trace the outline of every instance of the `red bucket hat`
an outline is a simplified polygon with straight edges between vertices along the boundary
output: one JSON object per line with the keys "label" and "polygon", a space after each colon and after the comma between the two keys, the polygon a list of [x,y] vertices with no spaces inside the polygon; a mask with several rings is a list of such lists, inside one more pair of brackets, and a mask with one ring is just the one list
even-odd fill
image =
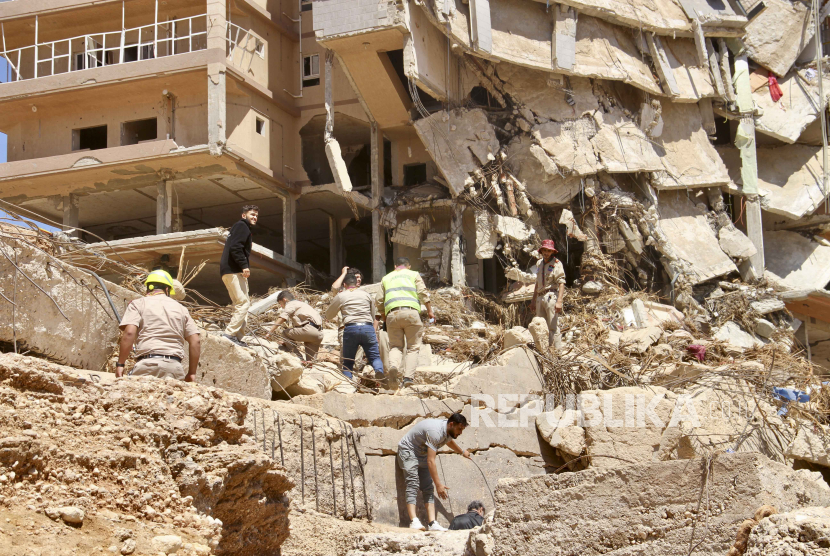
{"label": "red bucket hat", "polygon": [[558,251],[555,247],[554,241],[550,239],[546,239],[542,241],[540,248],[541,249],[548,249],[553,251],[553,253],[558,253]]}

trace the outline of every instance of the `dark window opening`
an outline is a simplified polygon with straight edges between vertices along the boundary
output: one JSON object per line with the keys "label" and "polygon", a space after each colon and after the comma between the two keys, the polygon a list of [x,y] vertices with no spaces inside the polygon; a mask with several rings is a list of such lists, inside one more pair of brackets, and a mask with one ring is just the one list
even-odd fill
{"label": "dark window opening", "polygon": [[259,118],[256,118],[256,133],[260,135],[264,135],[265,133],[264,129],[265,127],[265,121]]}
{"label": "dark window opening", "polygon": [[732,143],[731,134],[731,128],[729,120],[716,114],[715,119],[716,133],[713,142],[716,145],[726,145]]}
{"label": "dark window opening", "polygon": [[427,182],[427,178],[426,163],[420,163],[418,164],[412,164],[404,165],[404,186],[414,186]]}
{"label": "dark window opening", "polygon": [[303,13],[304,12],[313,10],[312,9],[312,2],[310,1],[305,1],[301,3]]}
{"label": "dark window opening", "polygon": [[389,140],[384,139],[383,142],[384,149],[383,154],[383,175],[383,185],[392,185],[392,146]]}
{"label": "dark window opening", "polygon": [[475,86],[470,93],[470,99],[478,106],[491,108],[500,106],[495,101],[489,91],[481,86]]}
{"label": "dark window opening", "polygon": [[303,82],[303,86],[306,87],[311,87],[316,86],[320,84],[320,78],[313,78],[311,79],[304,79]]}
{"label": "dark window opening", "polygon": [[82,150],[98,150],[107,148],[107,125],[102,126],[73,130],[73,151]]}
{"label": "dark window opening", "polygon": [[145,141],[153,140],[157,139],[157,118],[122,123],[122,145],[133,145]]}

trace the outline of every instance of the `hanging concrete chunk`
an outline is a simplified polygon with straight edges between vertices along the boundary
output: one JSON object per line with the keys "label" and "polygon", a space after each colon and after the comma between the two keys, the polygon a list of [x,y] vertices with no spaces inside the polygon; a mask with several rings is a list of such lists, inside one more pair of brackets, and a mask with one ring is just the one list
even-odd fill
{"label": "hanging concrete chunk", "polygon": [[813,241],[794,232],[784,231],[765,232],[764,239],[764,248],[767,276],[788,289],[807,291],[823,290],[830,282],[830,248]]}
{"label": "hanging concrete chunk", "polygon": [[647,34],[646,37],[649,50],[662,85],[664,94],[671,96],[677,96],[680,92],[666,54],[663,48],[661,39],[657,36],[652,34]]}
{"label": "hanging concrete chunk", "polygon": [[468,185],[472,185],[473,181],[470,174],[494,159],[494,155],[499,149],[499,144],[492,126],[487,119],[486,113],[482,109],[468,110],[462,109],[450,112],[442,111],[415,122],[414,126],[420,138],[446,180],[453,196],[460,194]]}
{"label": "hanging concrete chunk", "polygon": [[654,144],[636,124],[623,114],[621,110],[615,108],[607,113],[597,114],[598,132],[591,140],[595,151],[604,168],[610,173],[623,173],[664,170],[664,167],[660,157],[655,150]]}
{"label": "hanging concrete chunk", "polygon": [[552,49],[552,65],[553,69],[559,68],[568,70],[572,70],[575,62],[575,44],[578,14],[576,10],[565,5],[560,4],[554,6],[552,13],[554,28],[551,45]]}
{"label": "hanging concrete chunk", "polygon": [[724,252],[732,258],[740,262],[748,259],[756,254],[757,250],[755,246],[745,234],[736,228],[731,226],[724,226],[719,230],[718,235],[719,245]]}
{"label": "hanging concrete chunk", "polygon": [[[548,119],[560,122],[573,119],[595,111],[599,108],[597,98],[593,93],[592,85],[589,79],[580,77],[570,77],[570,86],[567,95],[560,75],[544,71],[531,70],[514,64],[497,64],[496,71],[498,78],[504,82],[504,89],[512,98],[521,103],[535,114]],[[571,99],[573,106],[568,102],[567,98]]]}
{"label": "hanging concrete chunk", "polygon": [[500,235],[509,237],[518,241],[527,241],[534,232],[533,228],[528,226],[523,222],[517,218],[495,215],[495,228]]}
{"label": "hanging concrete chunk", "polygon": [[703,119],[698,105],[663,102],[662,116],[664,123],[663,133],[657,140],[663,147],[656,149],[664,166],[664,170],[656,173],[653,182],[657,189],[723,186],[729,184],[730,176],[717,150],[713,147],[703,126]]}
{"label": "hanging concrete chunk", "polygon": [[[590,16],[601,18],[615,24],[668,34],[690,30],[690,22],[680,7],[674,2],[658,2],[651,0],[638,1],[604,0],[563,0],[562,4],[573,7]],[[545,5],[547,0],[534,0]]]}
{"label": "hanging concrete chunk", "polygon": [[493,257],[498,238],[490,212],[483,210],[477,210],[475,214],[476,240],[476,247],[475,256],[479,259],[488,259]]}
{"label": "hanging concrete chunk", "polygon": [[492,48],[492,40],[490,14],[490,5],[489,0],[470,0],[469,4],[471,20],[471,38],[476,49],[485,52],[491,52]]}
{"label": "hanging concrete chunk", "polygon": [[692,271],[696,277],[692,282],[696,284],[737,270],[735,264],[720,248],[716,237],[706,218],[684,192],[660,192],[658,208],[660,215],[659,224],[678,256],[691,265]]}
{"label": "hanging concrete chunk", "polygon": [[[783,95],[778,102],[773,102],[768,85],[764,85],[754,90],[753,99],[757,106],[763,110],[763,114],[756,118],[756,130],[787,143],[794,143],[800,138],[810,124],[816,121],[819,117],[818,78],[815,71],[809,73],[805,70],[791,71],[787,76],[779,80],[779,85],[782,91]],[[830,79],[824,78],[824,85],[825,91],[830,91]],[[808,80],[808,75],[812,75],[812,80]]]}
{"label": "hanging concrete chunk", "polygon": [[812,39],[814,31],[812,23],[810,3],[792,2],[785,0],[763,0],[766,8],[748,24],[743,42],[748,51],[749,57],[759,64],[767,68],[780,77],[786,74],[804,49]]}
{"label": "hanging concrete chunk", "polygon": [[550,122],[533,127],[532,135],[537,141],[563,174],[584,176],[594,174],[603,167],[594,151],[591,140],[597,133],[597,123],[592,117],[584,117],[576,120],[565,122]]}
{"label": "hanging concrete chunk", "polygon": [[340,146],[336,139],[330,138],[325,145],[325,152],[336,184],[343,192],[348,192],[352,190],[352,186],[351,181],[346,164],[342,156]]}
{"label": "hanging concrete chunk", "polygon": [[[826,197],[821,179],[821,148],[797,144],[775,147],[757,147],[758,185],[762,206],[765,211],[796,219],[813,212],[821,205]],[[740,153],[737,149],[725,147],[718,150],[727,168],[733,183],[729,188],[738,193],[743,193]]]}
{"label": "hanging concrete chunk", "polygon": [[582,182],[579,176],[564,176],[558,169],[556,164],[545,151],[542,147],[533,143],[530,137],[523,135],[509,144],[507,162],[519,180],[526,185],[526,192],[533,202],[549,205],[560,205],[567,204],[579,192]]}
{"label": "hanging concrete chunk", "polygon": [[392,242],[411,247],[416,248],[420,247],[422,236],[422,227],[420,223],[413,219],[407,219],[399,224],[392,233],[390,238]]}

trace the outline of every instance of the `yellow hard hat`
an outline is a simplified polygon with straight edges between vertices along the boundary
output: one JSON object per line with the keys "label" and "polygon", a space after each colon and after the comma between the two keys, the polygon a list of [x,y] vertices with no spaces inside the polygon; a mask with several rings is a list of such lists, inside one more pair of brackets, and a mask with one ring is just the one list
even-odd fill
{"label": "yellow hard hat", "polygon": [[152,283],[157,283],[169,286],[171,296],[175,295],[174,281],[170,274],[166,271],[160,269],[150,272],[144,282],[146,287],[147,286]]}

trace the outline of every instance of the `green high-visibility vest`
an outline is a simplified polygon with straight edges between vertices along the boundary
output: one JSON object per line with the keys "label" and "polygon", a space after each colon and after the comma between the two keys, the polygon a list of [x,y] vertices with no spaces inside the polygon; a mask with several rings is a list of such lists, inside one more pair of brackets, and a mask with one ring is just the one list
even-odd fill
{"label": "green high-visibility vest", "polygon": [[416,310],[420,310],[420,304],[416,288],[416,278],[419,274],[415,271],[409,270],[397,270],[386,275],[382,280],[385,293],[384,304],[384,312],[388,313],[392,309],[400,307],[408,307]]}

